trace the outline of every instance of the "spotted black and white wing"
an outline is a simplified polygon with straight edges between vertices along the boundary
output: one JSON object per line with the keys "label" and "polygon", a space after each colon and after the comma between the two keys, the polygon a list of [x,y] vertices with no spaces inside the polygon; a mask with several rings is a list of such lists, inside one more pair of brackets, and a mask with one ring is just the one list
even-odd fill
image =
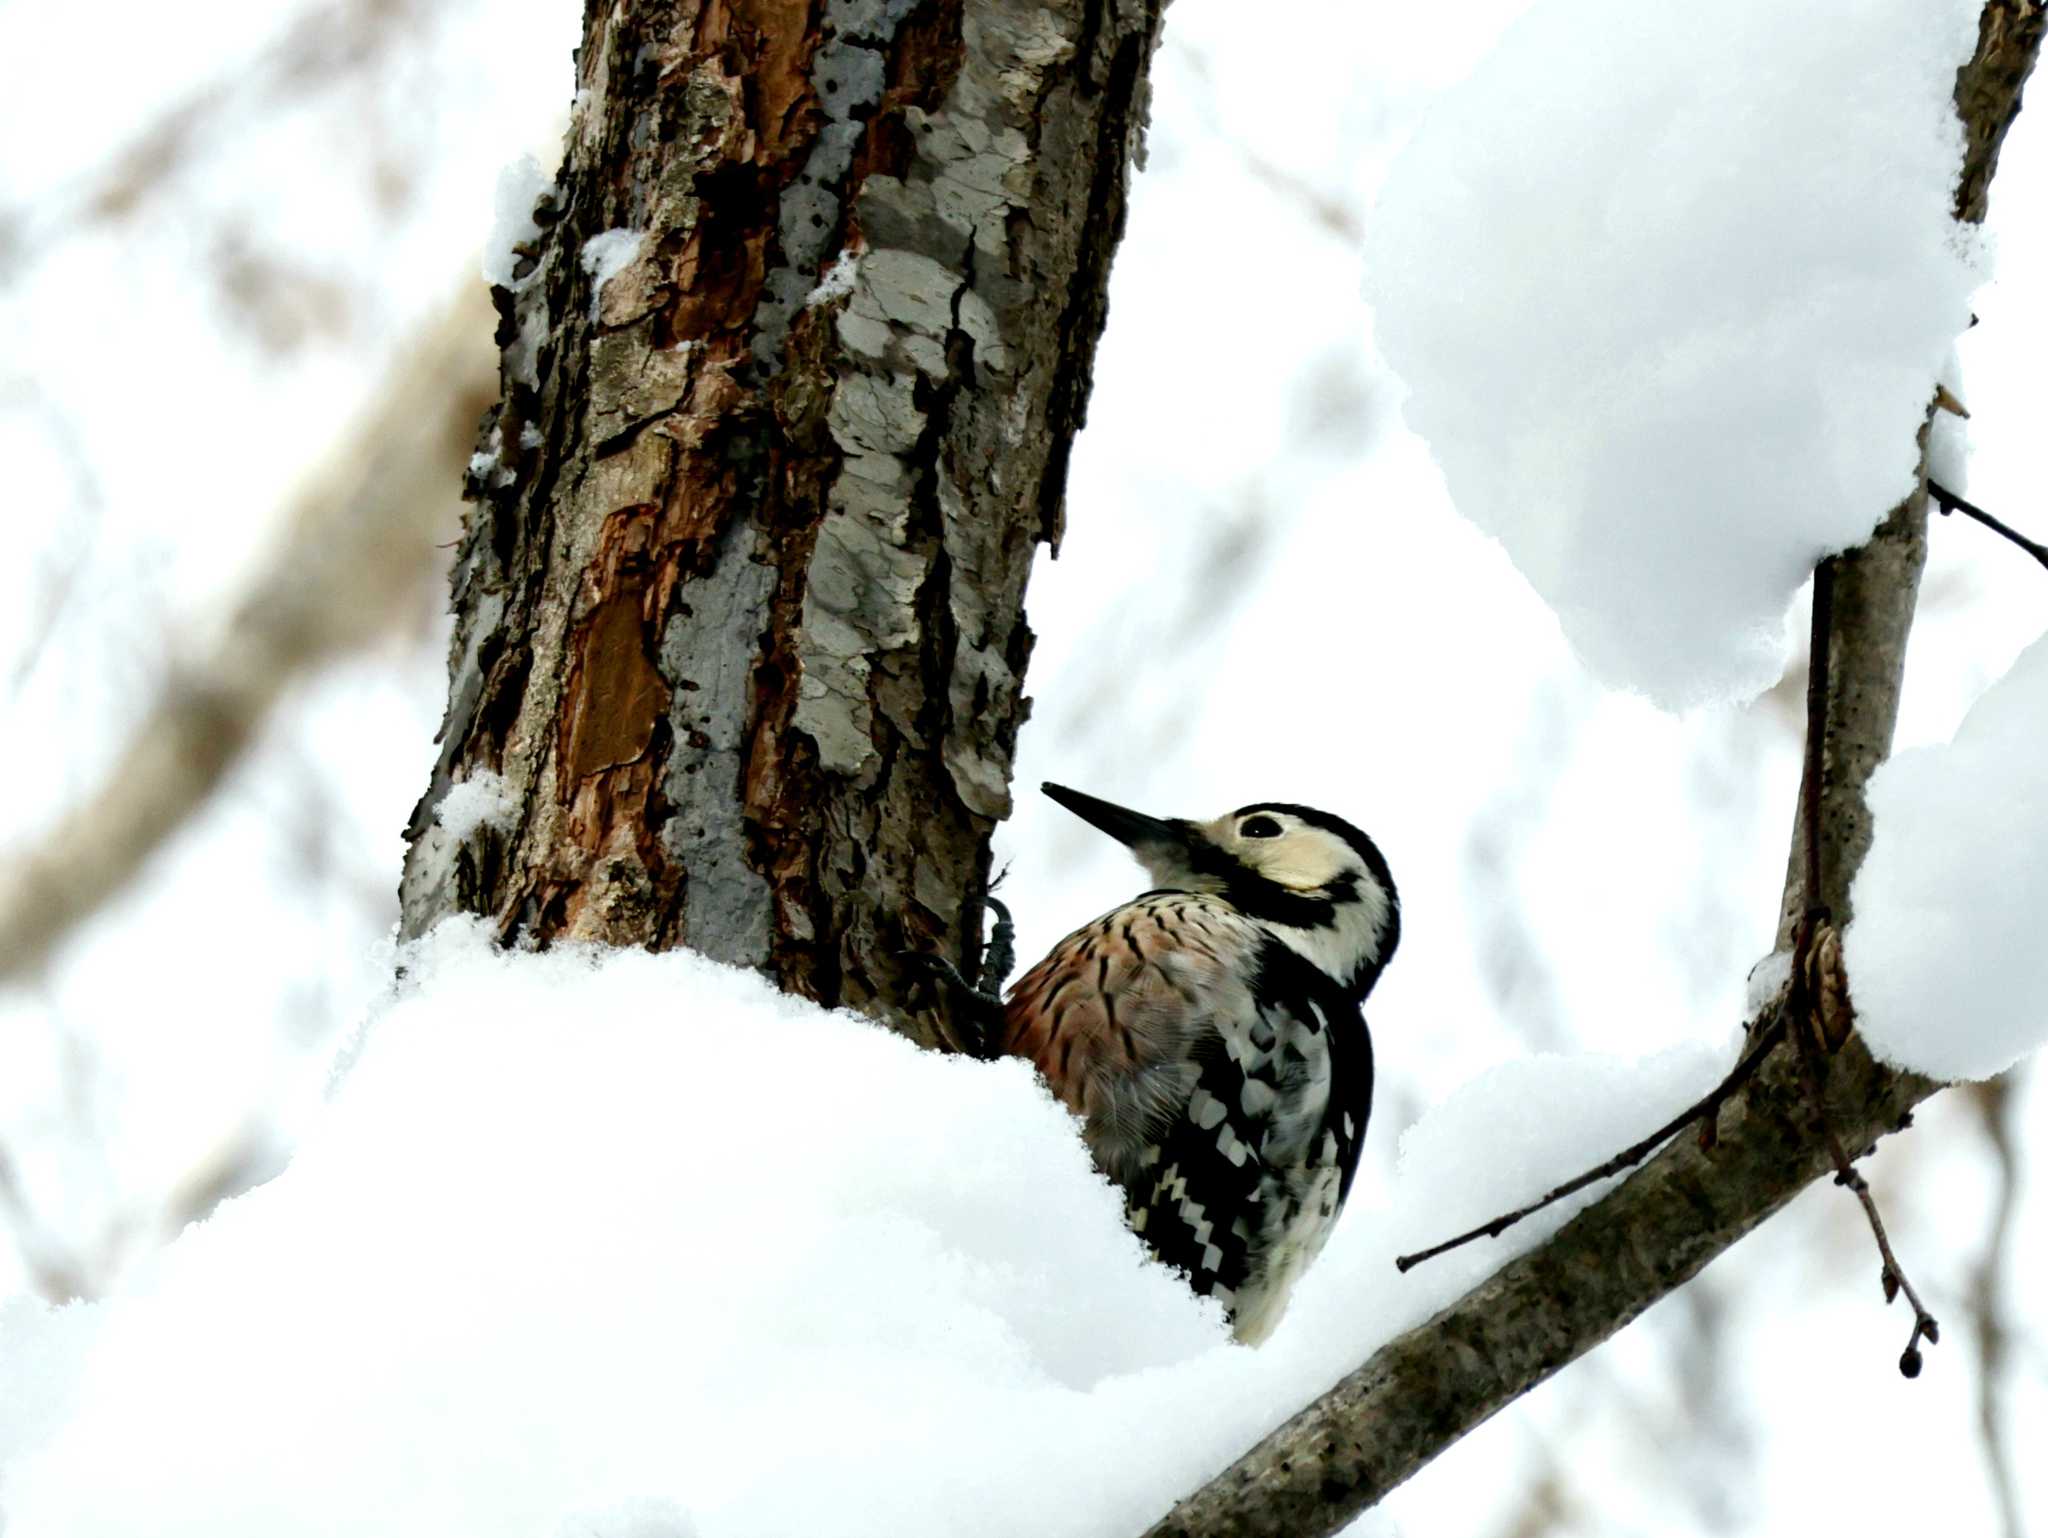
{"label": "spotted black and white wing", "polygon": [[1239,1337],[1258,1341],[1276,1324],[1290,1287],[1321,1247],[1348,1192],[1371,1101],[1371,1051],[1356,1005],[1317,970],[1222,898],[1187,892],[1149,893],[1068,937],[1012,990],[1004,1050],[1032,1058],[1060,1098],[1079,1114],[1095,1161],[1126,1193],[1131,1224],[1164,1263],[1183,1269],[1197,1292],[1212,1293],[1232,1309]]}

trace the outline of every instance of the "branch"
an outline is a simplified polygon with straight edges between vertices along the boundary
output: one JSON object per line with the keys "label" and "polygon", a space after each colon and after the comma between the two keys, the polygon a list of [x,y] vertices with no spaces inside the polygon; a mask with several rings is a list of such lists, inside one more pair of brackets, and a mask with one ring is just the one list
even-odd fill
{"label": "branch", "polygon": [[384,397],[298,497],[279,551],[257,576],[218,641],[201,660],[176,671],[100,786],[48,831],[40,846],[0,870],[0,984],[38,968],[65,936],[126,888],[149,858],[224,782],[288,687],[312,668],[378,637],[415,596],[433,563],[433,541],[450,529],[475,423],[494,390],[488,316],[478,294],[451,308],[397,364]]}
{"label": "branch", "polygon": [[[1816,1103],[1790,1054],[1767,1060],[1714,1148],[1674,1140],[1619,1187],[1421,1326],[1396,1338],[1151,1528],[1146,1538],[1299,1538],[1338,1530],[1474,1427],[1627,1324],[1836,1165],[1829,1148],[1809,1131],[1817,1103],[1843,1147],[1863,1150],[1907,1122],[1911,1108],[1940,1087],[1922,1076],[1885,1069],[1852,1035],[1835,1057]],[[1786,949],[1811,909],[1824,909],[1844,926],[1852,915],[1847,893],[1871,839],[1864,784],[1888,753],[1925,547],[1925,497],[1917,493],[1882,522],[1867,545],[1836,558],[1826,643],[1832,662],[1815,750],[1822,770],[1804,786],[1790,857],[1778,949]],[[1992,0],[1983,11],[1977,55],[1957,73],[1956,101],[1967,135],[1955,206],[1958,219],[1982,220],[1987,181],[2042,39],[2045,9],[2031,0]],[[1817,828],[1817,875],[1808,875],[1808,828]]]}
{"label": "branch", "polygon": [[[1811,1133],[1817,1103],[1844,1146],[1863,1150],[1906,1122],[1911,1108],[1939,1087],[1932,1080],[1883,1068],[1853,1036],[1834,1059],[1819,1101],[1812,1097],[1793,1054],[1766,1059],[1712,1149],[1677,1140],[1533,1252],[1516,1259],[1425,1324],[1397,1338],[1152,1528],[1146,1538],[1289,1538],[1336,1531],[1493,1413],[1606,1339],[1730,1247],[1814,1180],[1838,1170],[1826,1142]],[[1811,905],[1846,914],[1849,884],[1870,840],[1862,786],[1888,750],[1925,546],[1926,505],[1917,495],[1884,520],[1868,545],[1835,559],[1827,624],[1828,669],[1818,788],[1819,903],[1807,903],[1811,783],[1795,821],[1785,904],[1791,916],[1779,945],[1790,949]]]}
{"label": "branch", "polygon": [[1823,854],[1822,815],[1827,758],[1829,686],[1834,650],[1833,604],[1838,560],[1829,557],[1817,564],[1813,581],[1806,734],[1801,794],[1800,878],[1808,900],[1795,932],[1789,1011],[1801,1076],[1840,1184],[1857,1196],[1882,1258],[1881,1283],[1887,1304],[1903,1291],[1915,1313],[1913,1330],[1899,1363],[1902,1374],[1915,1378],[1923,1366],[1918,1341],[1938,1342],[1939,1328],[1897,1260],[1868,1183],[1855,1168],[1828,1114],[1824,1092],[1825,1068],[1813,1038],[1817,1028],[1834,1048],[1848,1032],[1845,1020],[1837,1036],[1824,1002],[1831,992],[1838,1003],[1846,999],[1846,985],[1831,989],[1823,975],[1830,962],[1839,969],[1839,948],[1823,896],[1829,889]]}
{"label": "branch", "polygon": [[2048,23],[2048,7],[2039,0],[1988,0],[1981,14],[1979,44],[1971,60],[1958,70],[1953,100],[1966,137],[1965,152],[1953,204],[1957,220],[1981,224],[1987,211],[1989,186],[1996,169],[2003,140],[2020,109],[2024,86],[2036,63]]}
{"label": "branch", "polygon": [[1828,910],[1822,897],[1824,891],[1821,788],[1826,782],[1827,709],[1833,637],[1833,601],[1835,562],[1825,559],[1816,566],[1812,585],[1805,732],[1800,800],[1800,835],[1797,850],[1806,909],[1798,929],[1793,974],[1796,995],[1816,923],[1827,921]]}
{"label": "branch", "polygon": [[[1693,1139],[1678,1139],[1620,1187],[1565,1225],[1549,1242],[1511,1262],[1434,1318],[1398,1337],[1151,1529],[1148,1538],[1292,1538],[1333,1532],[1371,1506],[1471,1429],[1627,1324],[1833,1167],[1827,1150],[1810,1136],[1811,1107],[1786,1054],[1764,1071],[1751,1094],[1732,1103],[1735,1123],[1708,1153]],[[1938,1086],[1922,1077],[1890,1073],[1852,1039],[1833,1066],[1828,1086],[1831,1113],[1847,1142],[1860,1147],[1881,1137]]]}

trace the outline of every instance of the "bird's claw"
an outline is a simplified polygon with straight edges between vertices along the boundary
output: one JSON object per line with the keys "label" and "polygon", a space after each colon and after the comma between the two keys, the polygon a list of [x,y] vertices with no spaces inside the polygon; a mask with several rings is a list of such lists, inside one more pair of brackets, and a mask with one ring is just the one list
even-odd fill
{"label": "bird's claw", "polygon": [[984,896],[984,903],[996,917],[982,955],[978,983],[973,991],[990,996],[999,996],[1015,963],[1015,927],[1008,906],[993,895],[992,891]]}
{"label": "bird's claw", "polygon": [[[982,989],[969,980],[951,960],[935,953],[917,950],[900,952],[903,961],[917,964],[945,983],[963,1003],[961,1007],[948,1012],[956,1044],[961,1050],[985,1059],[996,1056],[1004,1014],[1004,1003],[999,995]],[[972,1023],[972,1032],[965,1037],[956,1027],[962,1018]]]}

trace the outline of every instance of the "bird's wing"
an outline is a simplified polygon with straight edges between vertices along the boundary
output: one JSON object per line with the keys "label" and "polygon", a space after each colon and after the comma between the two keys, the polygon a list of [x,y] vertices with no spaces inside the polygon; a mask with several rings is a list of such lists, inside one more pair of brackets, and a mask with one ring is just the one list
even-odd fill
{"label": "bird's wing", "polygon": [[1137,1152],[1184,1110],[1196,1083],[1198,1049],[1219,1034],[1218,1021],[1245,1013],[1250,1003],[1245,978],[1263,935],[1228,903],[1204,894],[1148,893],[1067,936],[1010,990],[1003,1051],[1032,1059],[1058,1097],[1084,1118],[1097,1159],[1114,1178],[1135,1167]]}
{"label": "bird's wing", "polygon": [[1015,986],[1007,1008],[1005,1051],[1033,1059],[1058,1097],[1081,1116],[1096,1163],[1126,1191],[1132,1224],[1165,1263],[1186,1269],[1201,1291],[1236,1290],[1245,1280],[1248,1252],[1273,1237],[1262,1232],[1260,1202],[1274,1198],[1273,1173],[1321,1163],[1332,1066],[1328,1015],[1301,988],[1273,984],[1276,972],[1290,978],[1297,961],[1227,902],[1201,894],[1154,892],[1071,934]]}

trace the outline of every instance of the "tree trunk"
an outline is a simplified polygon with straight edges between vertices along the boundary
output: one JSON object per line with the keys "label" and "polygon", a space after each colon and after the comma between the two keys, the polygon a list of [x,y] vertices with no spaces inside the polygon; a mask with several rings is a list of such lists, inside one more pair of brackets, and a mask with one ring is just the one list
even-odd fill
{"label": "tree trunk", "polygon": [[[432,780],[412,819],[401,897],[407,935],[457,910],[486,916],[506,941],[676,945],[768,972],[785,989],[906,1023],[904,949],[973,954],[994,824],[1004,816],[1031,636],[1021,606],[1036,543],[1059,541],[1069,443],[1082,420],[1163,0],[595,0],[588,11],[565,163],[498,303],[503,389],[472,467],[470,520],[455,563],[450,700]],[[501,811],[458,838],[434,813],[452,784],[502,775]]]}

